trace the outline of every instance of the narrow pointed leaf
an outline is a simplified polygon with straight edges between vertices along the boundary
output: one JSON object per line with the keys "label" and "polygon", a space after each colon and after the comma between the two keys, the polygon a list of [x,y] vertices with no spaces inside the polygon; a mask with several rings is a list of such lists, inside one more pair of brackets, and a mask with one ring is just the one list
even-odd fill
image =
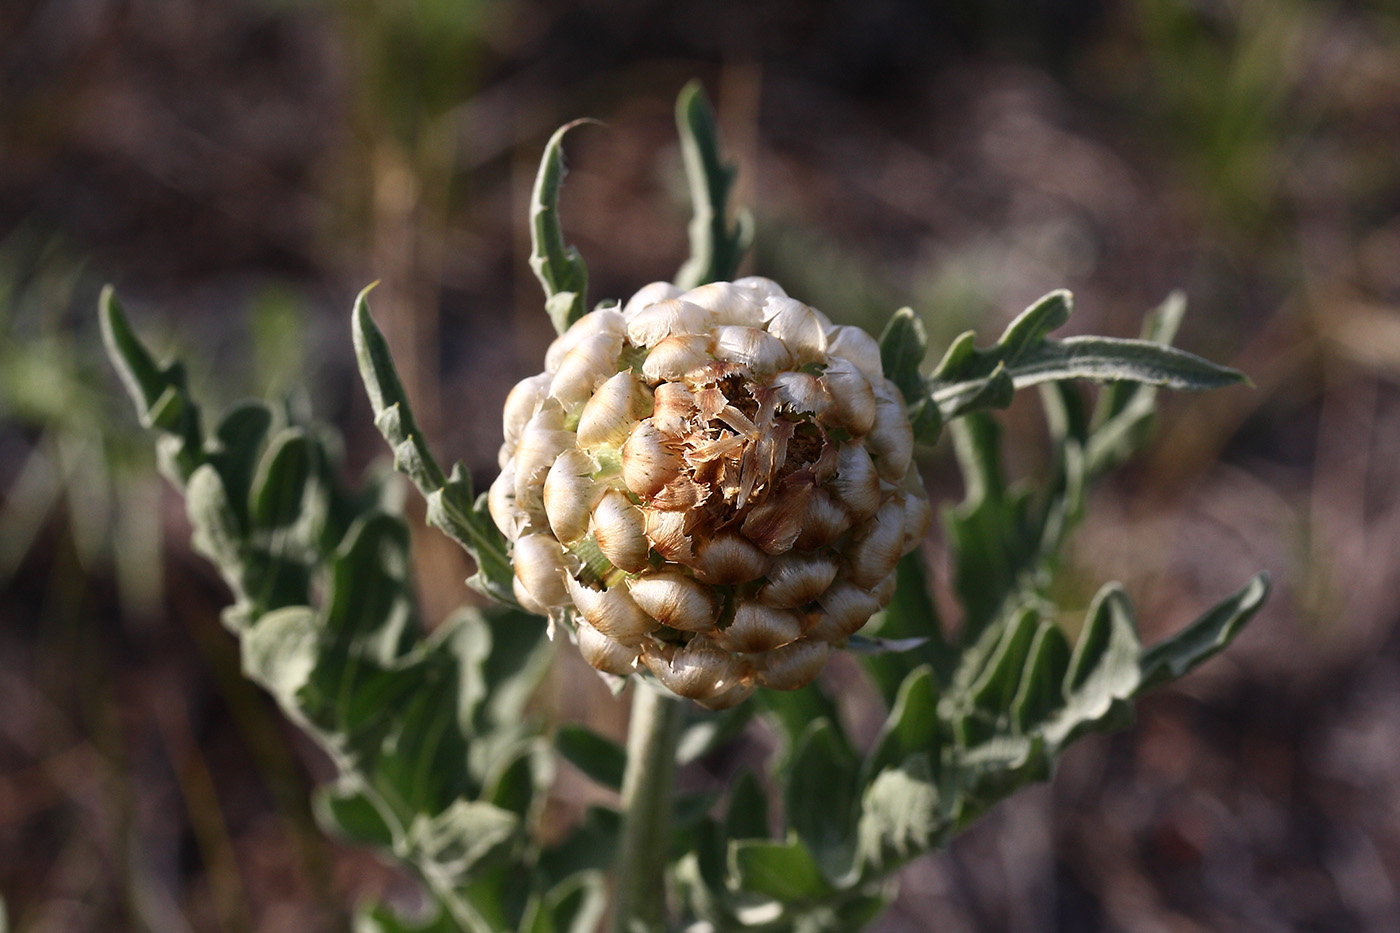
{"label": "narrow pointed leaf", "polygon": [[368,287],[357,296],[353,313],[353,338],[360,373],[370,399],[377,426],[394,453],[395,467],[409,476],[425,495],[441,487],[447,479],[433,457],[413,416],[409,401],[397,373],[386,341],[370,314],[367,298]]}
{"label": "narrow pointed leaf", "polygon": [[1141,691],[1182,676],[1226,647],[1261,607],[1270,590],[1270,579],[1268,573],[1259,573],[1234,594],[1214,607],[1184,630],[1154,646],[1143,654],[1141,661],[1142,676]]}
{"label": "narrow pointed leaf", "polygon": [[1045,296],[1020,315],[991,348],[977,349],[969,332],[956,339],[929,380],[930,396],[940,406],[945,420],[984,408],[1006,407],[1014,390],[1048,381],[1078,379],[1102,382],[1126,381],[1181,390],[1213,389],[1247,381],[1242,373],[1149,339],[1135,340],[1100,337],[1072,337],[1059,341],[1047,339],[1047,334],[1065,322],[1070,314],[1071,296],[1062,289]]}
{"label": "narrow pointed leaf", "polygon": [[732,280],[752,240],[752,220],[742,212],[731,226],[728,218],[728,201],[736,173],[734,166],[723,161],[720,154],[718,130],[713,110],[699,82],[691,82],[680,92],[676,107],[676,118],[694,213],[689,229],[691,256],[676,274],[676,284],[684,290],[711,282]]}
{"label": "narrow pointed leaf", "polygon": [[564,171],[562,145],[565,135],[577,126],[598,121],[577,119],[561,127],[553,134],[545,148],[532,193],[529,212],[531,239],[530,266],[544,290],[547,310],[557,332],[562,333],[587,311],[588,268],[576,248],[565,244],[558,206]]}

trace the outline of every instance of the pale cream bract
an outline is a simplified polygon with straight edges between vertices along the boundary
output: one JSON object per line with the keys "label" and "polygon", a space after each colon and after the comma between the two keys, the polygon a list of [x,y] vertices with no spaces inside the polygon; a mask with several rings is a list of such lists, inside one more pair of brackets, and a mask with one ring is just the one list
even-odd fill
{"label": "pale cream bract", "polygon": [[548,348],[545,372],[521,381],[507,398],[500,475],[489,493],[490,514],[512,544],[516,595],[525,607],[557,618],[572,613],[582,655],[597,669],[620,676],[646,668],[668,689],[714,709],[738,704],[760,686],[790,690],[811,682],[829,656],[893,598],[895,563],[925,538],[932,512],[911,461],[913,438],[899,389],[883,376],[877,343],[859,328],[837,326],[768,279],[754,277],[705,285],[685,293],[666,282],[644,286],[620,309],[600,309],[581,318]]}

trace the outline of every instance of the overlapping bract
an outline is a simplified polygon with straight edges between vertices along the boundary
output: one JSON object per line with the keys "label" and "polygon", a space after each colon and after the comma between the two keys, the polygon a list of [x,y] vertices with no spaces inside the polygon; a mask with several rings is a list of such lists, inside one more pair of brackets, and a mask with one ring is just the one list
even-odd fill
{"label": "overlapping bract", "polygon": [[545,372],[521,381],[507,397],[500,475],[489,493],[491,516],[512,545],[516,596],[525,607],[557,617],[572,611],[581,653],[598,670],[623,676],[645,667],[668,689],[715,709],[733,705],[761,686],[793,690],[813,680],[829,654],[891,600],[896,562],[926,536],[932,512],[911,463],[913,436],[899,389],[884,377],[876,341],[857,328],[836,325],[765,278],[706,284],[685,293],[669,283],[648,284],[620,308],[601,308],[579,319],[549,347]]}

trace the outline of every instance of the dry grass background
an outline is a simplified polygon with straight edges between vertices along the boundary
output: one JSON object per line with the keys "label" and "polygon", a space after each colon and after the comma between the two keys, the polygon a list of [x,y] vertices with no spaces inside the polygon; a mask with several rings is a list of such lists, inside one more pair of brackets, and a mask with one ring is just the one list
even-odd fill
{"label": "dry grass background", "polygon": [[[550,332],[525,260],[524,207],[540,147],[554,125],[586,113],[608,121],[570,137],[564,228],[590,262],[596,298],[671,275],[683,256],[685,212],[669,108],[690,76],[707,80],[760,235],[749,265],[838,319],[878,328],[896,306],[913,304],[941,345],[967,326],[991,335],[1033,297],[1064,284],[1078,296],[1072,331],[1134,335],[1141,315],[1177,286],[1191,299],[1181,345],[1249,371],[1258,388],[1165,400],[1157,443],[1097,493],[1064,589],[1085,599],[1104,578],[1125,581],[1150,638],[1180,624],[1262,566],[1275,574],[1276,595],[1232,650],[1178,687],[1146,701],[1134,731],[1077,746],[1054,780],[997,810],[948,849],[913,865],[879,930],[1391,930],[1400,926],[1400,134],[1400,9],[1379,0],[1030,0],[964,4],[895,0],[842,4],[404,0],[16,0],[0,10],[0,714],[0,887],[16,931],[341,930],[357,896],[413,893],[396,872],[317,833],[305,801],[325,763],[239,675],[235,647],[216,621],[224,596],[214,572],[188,551],[180,504],[163,488],[95,340],[95,289],[115,280],[143,331],[189,360],[196,387],[213,402],[286,391],[344,429],[354,471],[382,453],[352,371],[347,308],[361,285],[382,278],[376,303],[436,446],[488,483],[494,474],[500,404],[513,381],[535,370]],[[417,536],[425,613],[435,619],[467,596],[456,548]],[[623,714],[566,658],[546,699],[616,733]],[[1010,410],[1017,468],[1033,474],[1041,457],[1034,399]],[[945,447],[926,453],[929,485],[945,499],[961,494]],[[566,820],[588,790],[564,773],[556,813]]]}

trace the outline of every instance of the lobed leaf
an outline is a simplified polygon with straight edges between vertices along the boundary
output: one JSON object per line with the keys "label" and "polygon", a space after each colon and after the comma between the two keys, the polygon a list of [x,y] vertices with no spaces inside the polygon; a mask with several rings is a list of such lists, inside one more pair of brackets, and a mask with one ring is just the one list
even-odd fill
{"label": "lobed leaf", "polygon": [[583,119],[573,121],[557,129],[546,145],[532,192],[529,213],[531,248],[529,263],[545,293],[547,311],[558,333],[562,333],[587,312],[588,274],[586,264],[575,247],[566,246],[558,211],[558,205],[564,172],[562,145],[565,135],[575,127],[598,121]]}
{"label": "lobed leaf", "polygon": [[694,213],[689,229],[691,255],[676,274],[675,284],[683,290],[712,282],[733,280],[752,240],[752,219],[746,212],[740,212],[732,226],[728,219],[728,200],[736,174],[735,166],[723,161],[719,149],[719,137],[714,112],[699,82],[695,81],[686,85],[679,94],[676,107],[676,119]]}
{"label": "lobed leaf", "polygon": [[374,411],[376,424],[394,452],[394,467],[411,478],[427,501],[427,521],[458,542],[476,561],[479,570],[468,582],[479,591],[504,604],[518,607],[512,591],[513,574],[504,539],[489,514],[484,493],[476,497],[470,477],[460,463],[455,464],[450,475],[446,475],[433,457],[419,429],[393,363],[388,345],[369,312],[366,289],[357,298],[353,314],[353,333],[360,372]]}
{"label": "lobed leaf", "polygon": [[1070,315],[1071,295],[1062,289],[1044,296],[1015,319],[991,348],[976,349],[972,332],[965,333],[955,340],[928,381],[929,397],[939,406],[945,421],[977,410],[1008,406],[1015,390],[1048,381],[1080,379],[1101,382],[1125,381],[1181,390],[1205,390],[1247,381],[1242,373],[1168,346],[1159,339],[1136,340],[1101,337],[1073,337],[1058,341],[1048,339],[1048,333],[1063,324]]}

